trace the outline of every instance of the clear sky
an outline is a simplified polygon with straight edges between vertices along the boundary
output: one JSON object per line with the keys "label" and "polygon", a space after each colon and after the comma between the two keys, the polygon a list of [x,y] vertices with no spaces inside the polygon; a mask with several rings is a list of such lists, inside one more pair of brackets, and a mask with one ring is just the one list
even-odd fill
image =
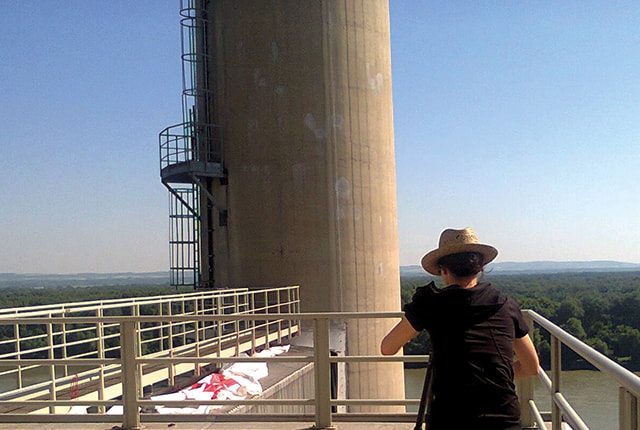
{"label": "clear sky", "polygon": [[[473,226],[482,240],[501,250],[497,261],[568,260],[613,260],[640,263],[640,54],[640,1],[575,1],[551,2],[390,0],[400,256],[401,265],[418,264],[423,253],[435,247],[442,228]],[[181,75],[178,0],[92,1],[26,0],[0,6],[0,272],[32,273],[115,272],[168,270],[168,195],[159,178],[158,131],[181,120]]]}

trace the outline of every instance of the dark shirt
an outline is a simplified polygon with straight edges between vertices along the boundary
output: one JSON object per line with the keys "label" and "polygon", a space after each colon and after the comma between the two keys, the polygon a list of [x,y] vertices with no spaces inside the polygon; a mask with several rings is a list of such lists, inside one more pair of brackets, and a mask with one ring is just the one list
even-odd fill
{"label": "dark shirt", "polygon": [[513,380],[513,341],[526,335],[529,330],[516,303],[488,283],[481,283],[470,289],[455,286],[439,289],[433,283],[417,289],[412,301],[404,306],[405,316],[416,331],[427,330],[429,334],[434,358],[433,371],[433,397],[429,419],[430,430],[447,429],[520,429],[520,409]]}

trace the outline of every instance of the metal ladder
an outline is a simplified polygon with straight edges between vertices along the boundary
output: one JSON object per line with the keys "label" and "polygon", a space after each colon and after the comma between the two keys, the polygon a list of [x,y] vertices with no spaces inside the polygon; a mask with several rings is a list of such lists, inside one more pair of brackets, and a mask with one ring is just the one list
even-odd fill
{"label": "metal ladder", "polygon": [[[209,189],[211,178],[224,178],[222,128],[212,123],[211,104],[212,96],[208,86],[208,74],[210,59],[207,36],[209,28],[206,12],[206,0],[182,0],[180,14],[181,18],[182,62],[183,87],[182,96],[183,122],[166,128],[159,133],[161,181],[170,192],[170,262],[171,284],[178,286],[187,285],[200,286],[202,281],[200,260],[201,240],[211,241],[212,237],[203,238],[201,233],[213,234],[212,225],[202,227],[202,211],[218,204]],[[212,255],[208,267],[213,268]],[[211,225],[211,217],[206,217]],[[213,283],[209,278],[207,284]],[[207,277],[212,278],[212,273]]]}

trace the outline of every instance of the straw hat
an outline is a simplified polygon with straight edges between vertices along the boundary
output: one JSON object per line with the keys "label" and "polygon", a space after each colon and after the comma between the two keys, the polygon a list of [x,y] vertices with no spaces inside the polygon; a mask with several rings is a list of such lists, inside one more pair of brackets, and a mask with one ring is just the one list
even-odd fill
{"label": "straw hat", "polygon": [[453,254],[467,252],[475,252],[480,253],[483,257],[483,264],[487,264],[495,258],[498,253],[497,249],[489,245],[479,243],[476,233],[471,228],[459,229],[447,229],[442,232],[439,241],[438,248],[427,253],[421,260],[422,267],[431,274],[436,275],[440,275],[440,270],[438,262],[442,257]]}

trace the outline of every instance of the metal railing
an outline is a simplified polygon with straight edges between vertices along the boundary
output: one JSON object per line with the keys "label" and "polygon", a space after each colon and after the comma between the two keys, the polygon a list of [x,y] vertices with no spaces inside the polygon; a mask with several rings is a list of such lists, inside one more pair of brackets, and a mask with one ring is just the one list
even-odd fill
{"label": "metal railing", "polygon": [[[160,167],[162,171],[171,166],[188,162],[201,163],[200,165],[192,164],[189,169],[199,176],[222,176],[222,131],[221,127],[213,124],[199,123],[188,121],[187,122],[170,126],[161,131],[159,135],[160,145]],[[167,179],[171,182],[171,178]]]}
{"label": "metal railing", "polygon": [[[189,356],[194,358],[190,365],[173,364],[158,368],[136,364],[136,378],[148,385],[158,380],[167,380],[169,385],[173,385],[177,375],[190,371],[198,375],[202,369],[200,364],[225,355],[237,355],[240,351],[253,350],[294,335],[299,329],[296,320],[284,321],[276,316],[271,322],[264,319],[264,315],[281,312],[292,314],[299,312],[299,292],[297,286],[256,290],[242,289],[205,291],[194,293],[139,298],[95,301],[0,310],[0,381],[3,386],[0,409],[5,413],[12,409],[33,412],[38,403],[22,404],[14,401],[22,400],[47,399],[43,405],[51,414],[59,411],[65,404],[60,402],[63,397],[76,403],[78,398],[90,398],[97,401],[98,411],[103,411],[109,399],[121,394],[122,382],[120,376],[132,356],[125,356],[123,352],[130,341],[134,343],[136,359]],[[230,315],[255,315],[254,319],[245,320],[211,317]],[[124,323],[134,321],[134,332],[123,335],[123,329],[131,329]],[[95,386],[87,393],[83,393],[80,388],[91,383]],[[207,360],[198,360],[206,355]]]}
{"label": "metal railing", "polygon": [[[107,398],[72,400],[50,394],[48,398],[0,400],[0,408],[14,408],[13,413],[0,413],[0,422],[113,422],[121,419],[124,428],[139,428],[142,421],[248,421],[263,420],[282,421],[311,420],[320,428],[331,428],[333,420],[392,421],[412,421],[415,415],[410,413],[365,414],[333,413],[331,408],[339,406],[417,406],[419,399],[331,399],[331,366],[335,363],[380,362],[427,362],[427,356],[331,356],[329,348],[330,321],[362,319],[399,318],[401,313],[338,313],[304,314],[287,311],[289,305],[255,295],[252,300],[267,301],[269,305],[252,305],[265,310],[262,314],[237,312],[210,314],[103,316],[61,316],[22,318],[6,316],[0,319],[0,325],[24,324],[57,327],[70,324],[95,327],[117,327],[119,334],[119,356],[115,358],[68,358],[63,361],[53,357],[30,359],[22,358],[2,359],[0,365],[17,367],[34,366],[49,368],[60,366],[80,366],[119,367],[121,374],[121,392]],[[141,380],[141,368],[150,367],[170,368],[182,365],[196,367],[213,362],[220,363],[248,362],[313,363],[314,391],[312,396],[305,398],[271,399],[255,398],[240,400],[162,400],[162,405],[168,407],[180,407],[256,405],[287,405],[312,406],[315,414],[242,414],[180,415],[162,416],[140,412],[159,403],[144,396]],[[172,326],[222,326],[231,324],[238,333],[247,328],[253,330],[263,324],[277,339],[291,338],[301,321],[306,321],[313,331],[314,343],[313,353],[270,357],[242,357],[235,353],[230,356],[217,355],[213,357],[194,354],[171,355],[141,354],[142,333],[150,327],[165,329]],[[77,416],[73,415],[53,414],[56,410],[64,411],[79,404],[93,408],[100,412],[114,406],[122,406],[124,412],[119,415],[95,413]],[[65,387],[68,392],[73,389],[73,379],[56,379],[54,375],[50,386]],[[20,412],[19,408],[30,408],[31,413]],[[297,289],[286,292],[297,294]]]}
{"label": "metal railing", "polygon": [[[610,378],[619,385],[619,430],[640,430],[638,397],[640,399],[640,377],[621,366],[532,310],[523,311],[531,328],[536,324],[550,334],[551,356],[551,365],[548,374],[541,368],[537,374],[551,397],[551,418],[552,428],[557,429],[561,428],[561,424],[564,420],[575,430],[588,430],[589,426],[584,421],[561,392],[561,346],[564,345],[576,353]],[[535,423],[539,428],[544,428],[544,420],[533,398],[533,384],[529,381],[520,386],[519,396],[523,405],[528,405],[530,408],[523,408],[523,423]]]}
{"label": "metal railing", "polygon": [[[50,414],[55,410],[78,405],[78,400],[55,398],[23,400],[25,399],[0,400],[0,408],[13,407],[15,412],[0,414],[0,422],[115,422],[121,420],[124,428],[137,428],[142,422],[217,421],[313,421],[317,428],[331,428],[336,421],[388,421],[409,422],[414,420],[414,413],[374,413],[332,412],[335,408],[343,406],[417,406],[419,399],[357,399],[331,398],[331,365],[342,363],[377,362],[427,362],[427,356],[332,356],[329,348],[330,324],[337,321],[387,318],[398,319],[402,313],[300,313],[287,311],[288,299],[274,305],[273,300],[254,295],[252,299],[271,304],[264,306],[254,302],[246,306],[264,309],[263,314],[243,313],[243,302],[217,314],[189,313],[188,309],[171,314],[104,316],[32,316],[28,319],[7,313],[0,318],[0,326],[11,326],[23,324],[57,327],[88,327],[117,327],[120,348],[118,357],[74,357],[63,360],[50,356],[46,358],[5,357],[0,364],[18,367],[39,366],[46,369],[64,366],[97,366],[102,369],[118,366],[121,373],[121,392],[116,396],[82,400],[82,404],[96,408],[99,412],[116,405],[122,406],[123,412],[118,415],[96,413],[80,416]],[[292,405],[313,407],[313,414],[236,414],[164,415],[143,413],[158,403],[144,395],[140,370],[149,367],[163,368],[166,375],[173,368],[186,365],[194,369],[213,361],[219,364],[240,362],[297,363],[313,363],[314,393],[307,397],[268,399],[258,397],[239,400],[163,400],[162,405],[176,407],[262,405],[273,406]],[[295,331],[303,321],[313,330],[314,346],[312,353],[296,353],[273,357],[241,357],[234,351],[227,356],[214,352],[213,356],[198,354],[193,350],[187,354],[142,354],[141,346],[145,340],[143,333],[180,327],[175,334],[180,335],[187,326],[195,336],[195,327],[227,327],[234,340],[240,338],[231,332],[256,329],[260,324],[279,336],[281,341],[293,336],[288,321],[295,321]],[[563,419],[575,430],[588,428],[560,391],[560,346],[564,344],[620,384],[620,430],[638,430],[638,397],[640,393],[640,378],[591,348],[533,311],[524,311],[531,325],[536,324],[551,334],[552,362],[549,374],[541,369],[539,376],[552,398],[551,420],[554,428],[560,428]],[[523,406],[523,423],[543,427],[546,422],[533,397],[533,382],[530,378],[518,384],[519,394]],[[68,391],[72,391],[73,379],[58,379],[51,386],[66,386]],[[21,408],[39,409],[37,414],[20,413]],[[52,330],[47,338],[60,336],[60,331]],[[297,289],[285,291],[296,296],[292,301],[297,301]],[[163,335],[162,344],[172,337]]]}

